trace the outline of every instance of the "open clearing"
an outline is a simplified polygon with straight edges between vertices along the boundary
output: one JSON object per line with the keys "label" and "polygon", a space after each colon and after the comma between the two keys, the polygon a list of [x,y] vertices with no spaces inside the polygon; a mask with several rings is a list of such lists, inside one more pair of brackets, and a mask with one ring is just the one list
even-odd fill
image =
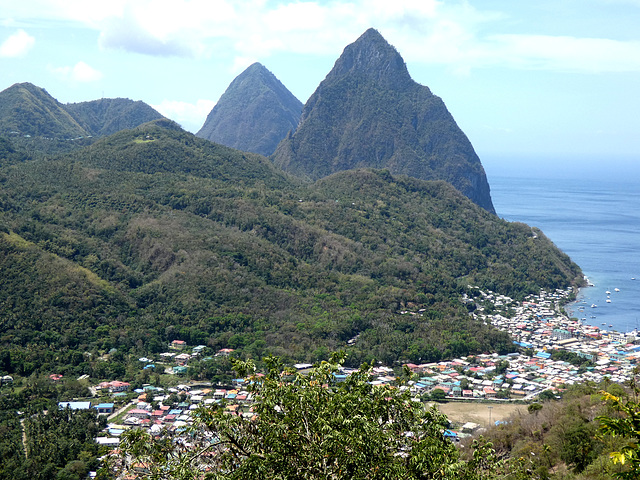
{"label": "open clearing", "polygon": [[446,415],[452,423],[460,425],[469,422],[476,423],[486,427],[498,420],[502,421],[507,419],[512,414],[528,414],[527,405],[503,404],[494,404],[474,402],[451,402],[436,405],[440,412]]}

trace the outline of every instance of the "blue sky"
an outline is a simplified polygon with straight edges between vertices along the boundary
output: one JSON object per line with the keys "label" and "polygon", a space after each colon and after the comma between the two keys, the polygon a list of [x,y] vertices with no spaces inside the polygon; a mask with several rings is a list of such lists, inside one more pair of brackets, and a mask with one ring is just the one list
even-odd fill
{"label": "blue sky", "polygon": [[552,165],[562,159],[640,159],[640,0],[467,0],[362,0],[340,1],[200,0],[0,0],[0,91],[18,82],[30,82],[42,87],[63,103],[118,97],[143,100],[191,131],[198,131],[207,114],[235,76],[256,60],[265,65],[304,103],[344,49],[368,28],[375,27],[401,53],[413,78],[441,96],[461,128],[468,135],[483,162],[530,162],[542,159]]}

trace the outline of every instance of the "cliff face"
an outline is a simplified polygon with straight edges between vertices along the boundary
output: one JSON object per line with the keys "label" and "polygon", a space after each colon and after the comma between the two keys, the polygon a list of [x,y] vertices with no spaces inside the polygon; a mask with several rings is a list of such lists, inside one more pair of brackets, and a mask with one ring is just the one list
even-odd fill
{"label": "cliff face", "polygon": [[411,79],[402,57],[375,29],[369,29],[354,43],[346,47],[330,72],[305,104],[298,127],[280,143],[273,157],[274,164],[294,174],[315,180],[338,171],[364,167],[385,168],[396,174],[402,174],[426,180],[445,180],[477,204],[495,214],[486,177],[481,163],[466,135],[462,132],[440,98],[432,94],[428,87],[420,85]]}
{"label": "cliff face", "polygon": [[302,104],[272,73],[259,63],[254,63],[234,80],[211,111],[197,136],[234,148],[268,156],[272,154],[278,144],[288,133],[297,126],[302,108]]}

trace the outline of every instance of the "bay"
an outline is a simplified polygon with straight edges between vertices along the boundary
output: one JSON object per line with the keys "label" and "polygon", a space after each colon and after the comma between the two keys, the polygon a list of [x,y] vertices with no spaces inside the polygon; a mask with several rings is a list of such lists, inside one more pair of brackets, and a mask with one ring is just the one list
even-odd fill
{"label": "bay", "polygon": [[640,169],[629,168],[614,175],[606,168],[607,162],[601,162],[602,174],[593,168],[585,169],[573,168],[569,174],[557,175],[553,168],[536,171],[535,175],[513,169],[490,176],[492,198],[498,215],[506,220],[522,222],[537,227],[580,266],[594,286],[581,289],[576,303],[567,306],[568,313],[602,329],[629,331],[640,327],[640,191],[638,183]]}

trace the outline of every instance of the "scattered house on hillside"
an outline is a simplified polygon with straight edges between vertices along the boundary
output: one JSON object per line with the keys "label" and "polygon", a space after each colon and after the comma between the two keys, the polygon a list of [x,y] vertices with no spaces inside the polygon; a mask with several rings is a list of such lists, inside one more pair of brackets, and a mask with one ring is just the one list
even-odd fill
{"label": "scattered house on hillside", "polygon": [[447,430],[444,431],[443,435],[445,439],[448,439],[454,441],[459,441],[459,437],[458,437],[457,433],[447,429]]}
{"label": "scattered house on hillside", "polygon": [[107,389],[112,393],[125,392],[130,388],[130,384],[128,382],[116,381],[110,382],[102,382],[96,386],[97,390]]}
{"label": "scattered house on hillside", "polygon": [[336,383],[342,383],[346,381],[347,375],[343,374],[335,374],[334,372],[333,376]]}
{"label": "scattered house on hillside", "polygon": [[137,408],[129,411],[126,415],[137,418],[149,418],[151,414],[149,411],[143,409]]}
{"label": "scattered house on hillside", "polygon": [[114,404],[112,403],[100,403],[94,407],[97,411],[98,414],[109,414],[113,413],[114,409]]}
{"label": "scattered house on hillside", "polygon": [[114,448],[119,446],[120,440],[119,438],[105,437],[97,437],[95,442],[102,446],[105,446]]}
{"label": "scattered house on hillside", "polygon": [[112,383],[111,381],[110,391],[113,392],[124,392],[129,390],[130,386],[131,385],[127,382],[117,381],[113,381]]}
{"label": "scattered house on hillside", "polygon": [[215,356],[229,356],[234,350],[235,349],[224,348],[219,350],[218,351]]}
{"label": "scattered house on hillside", "polygon": [[89,410],[91,407],[91,401],[74,401],[72,402],[58,402],[58,408],[62,410],[66,408],[73,410]]}
{"label": "scattered house on hillside", "polygon": [[486,398],[493,398],[497,395],[496,394],[495,390],[489,387],[484,387],[483,390],[483,392]]}
{"label": "scattered house on hillside", "polygon": [[187,345],[185,341],[181,340],[173,340],[170,345],[170,348],[180,350],[184,349]]}
{"label": "scattered house on hillside", "polygon": [[178,365],[185,365],[191,357],[191,355],[187,353],[181,353],[183,354],[176,355],[174,358]]}
{"label": "scattered house on hillside", "polygon": [[468,422],[463,425],[461,429],[462,432],[470,434],[474,432],[479,429],[481,425],[472,422]]}
{"label": "scattered house on hillside", "polygon": [[299,372],[305,374],[303,373],[308,373],[313,366],[312,364],[304,363],[297,363],[299,364],[294,364],[293,367]]}

